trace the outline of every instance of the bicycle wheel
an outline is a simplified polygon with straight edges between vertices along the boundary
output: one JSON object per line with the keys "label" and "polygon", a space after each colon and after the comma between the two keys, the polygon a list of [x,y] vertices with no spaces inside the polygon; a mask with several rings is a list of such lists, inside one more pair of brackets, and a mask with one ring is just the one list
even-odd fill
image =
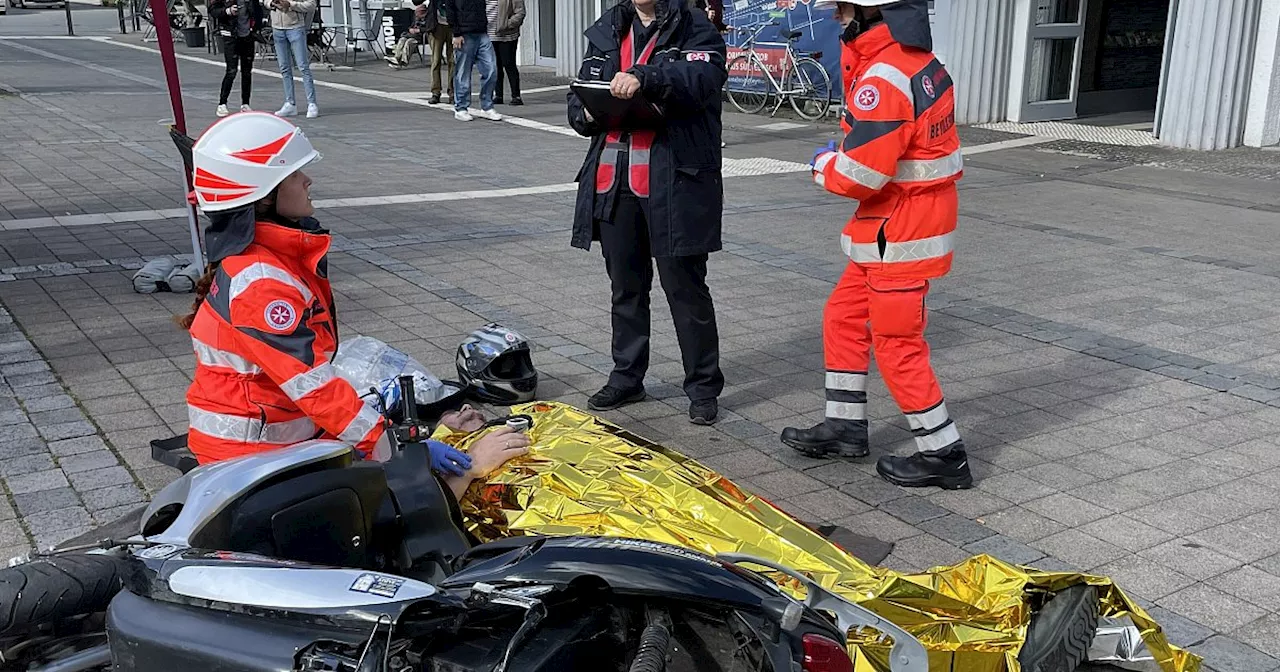
{"label": "bicycle wheel", "polygon": [[760,112],[768,102],[770,82],[760,61],[741,55],[729,62],[729,77],[726,83],[726,91],[731,102],[741,113],[752,114]]}
{"label": "bicycle wheel", "polygon": [[795,60],[795,66],[788,76],[786,88],[791,105],[799,116],[808,120],[818,120],[824,117],[830,109],[832,93],[830,78],[825,68],[817,61],[811,58],[805,57]]}

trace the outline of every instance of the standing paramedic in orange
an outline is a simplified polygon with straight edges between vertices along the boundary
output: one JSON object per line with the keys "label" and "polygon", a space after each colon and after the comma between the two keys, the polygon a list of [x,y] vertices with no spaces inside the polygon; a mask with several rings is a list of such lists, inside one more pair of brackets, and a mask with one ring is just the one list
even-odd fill
{"label": "standing paramedic in orange", "polygon": [[[194,312],[179,322],[191,332],[197,367],[187,395],[190,425],[188,445],[201,464],[272,450],[315,438],[337,439],[353,446],[364,458],[387,459],[390,450],[384,420],[329,363],[339,344],[334,301],[328,277],[329,232],[318,225],[309,193],[311,180],[301,169],[320,157],[299,128],[275,115],[251,112],[232,115],[214,124],[198,139],[193,151],[195,197],[211,221],[205,235],[210,264],[198,286]],[[428,442],[432,468],[446,476],[462,476],[471,466],[470,458],[440,442]],[[500,431],[498,442],[510,450],[528,445],[526,437]]]}
{"label": "standing paramedic in orange", "polygon": [[824,318],[827,404],[824,422],[808,429],[785,428],[781,441],[808,456],[862,457],[869,454],[866,384],[872,348],[888,390],[906,416],[915,438],[917,452],[910,457],[882,456],[877,463],[878,474],[894,484],[911,487],[932,486],[954,489],[971,487],[972,480],[961,436],[949,415],[931,365],[924,335],[926,324],[925,298],[930,280],[944,276],[951,269],[958,205],[956,186],[963,164],[954,121],[953,80],[932,53],[927,0],[819,0],[818,5],[832,5],[844,29],[842,59],[846,103],[842,126],[846,138],[816,151],[813,166],[814,180],[830,192],[859,201],[858,209],[843,231],[842,246],[851,261],[827,303]]}

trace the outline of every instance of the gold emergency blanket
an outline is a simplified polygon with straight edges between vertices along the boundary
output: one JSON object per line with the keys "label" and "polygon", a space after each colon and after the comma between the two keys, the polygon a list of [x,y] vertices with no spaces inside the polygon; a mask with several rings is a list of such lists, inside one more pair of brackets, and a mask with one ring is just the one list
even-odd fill
{"label": "gold emergency blanket", "polygon": [[[744,553],[771,560],[803,572],[826,588],[881,615],[912,633],[929,650],[930,672],[1019,672],[1017,657],[1029,624],[1031,606],[1047,595],[1082,582],[1096,586],[1102,598],[1102,616],[1131,618],[1163,672],[1194,672],[1200,669],[1200,659],[1169,644],[1157,623],[1107,578],[1080,574],[1037,571],[981,555],[951,567],[938,567],[922,574],[904,574],[863,563],[774,506],[699,463],[565,404],[536,402],[511,409],[533,417],[531,454],[509,463],[483,483],[474,484],[461,505],[471,531],[483,541],[528,534],[555,536],[583,535],[634,538],[677,545],[712,555],[727,552]],[[852,635],[848,643],[856,672],[889,672],[887,649],[872,634]],[[484,433],[452,434],[442,426],[435,437],[464,449]],[[780,586],[793,592],[804,589],[792,580],[778,575]]]}

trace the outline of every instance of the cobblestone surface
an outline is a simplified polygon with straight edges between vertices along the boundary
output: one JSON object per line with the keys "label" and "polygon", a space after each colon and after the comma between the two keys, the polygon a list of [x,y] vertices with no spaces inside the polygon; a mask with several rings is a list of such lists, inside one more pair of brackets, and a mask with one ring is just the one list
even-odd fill
{"label": "cobblestone surface", "polygon": [[[982,154],[967,163],[957,268],[929,296],[932,356],[969,449],[978,486],[965,492],[906,491],[876,479],[872,461],[828,462],[799,457],[776,442],[782,426],[816,422],[822,409],[821,307],[844,264],[835,241],[850,205],[817,192],[802,174],[726,179],[726,246],[710,263],[728,385],[718,426],[694,427],[684,419],[680,358],[661,293],[656,293],[650,401],[603,415],[694,457],[797,514],[898,543],[886,565],[913,571],[983,553],[1051,569],[1081,569],[1113,575],[1159,619],[1174,640],[1209,656],[1212,669],[1269,672],[1279,666],[1277,601],[1280,579],[1280,277],[1273,257],[1278,198],[1267,175],[1231,169],[1232,152],[1195,164],[1153,168],[1120,156],[1068,156],[1050,145]],[[117,516],[175,477],[174,471],[150,461],[149,441],[185,431],[183,396],[193,365],[189,339],[171,323],[190,303],[190,296],[133,293],[129,275],[150,257],[188,252],[184,221],[0,229],[0,456],[0,554],[54,542]],[[572,193],[443,203],[336,207],[319,214],[336,235],[331,271],[346,333],[385,339],[441,373],[450,373],[457,342],[486,319],[507,322],[534,340],[543,397],[583,405],[610,369],[608,293],[600,258],[567,247]],[[29,67],[0,74],[22,96],[0,96],[0,118],[23,120],[0,130],[0,221],[174,207],[178,189],[172,149],[153,121],[167,114],[166,101],[149,82],[159,71],[149,54],[107,44],[25,41],[36,52],[17,50],[0,36],[0,58],[21,58]],[[321,199],[564,183],[577,172],[584,146],[578,139],[509,124],[455,124],[446,113],[378,96],[321,87],[324,118],[302,122],[327,158],[312,170]],[[833,134],[829,126],[760,130],[769,120],[727,114],[728,157],[804,160]],[[870,388],[874,454],[910,452],[910,432],[878,378]],[[207,124],[217,67],[183,62],[194,129]],[[563,93],[530,94],[522,118],[563,126]],[[395,81],[358,70],[319,78],[388,92],[411,88],[413,71]],[[263,109],[279,103],[276,85],[266,76],[257,84]],[[110,65],[113,74],[66,59]],[[975,142],[1004,139],[965,132]]]}

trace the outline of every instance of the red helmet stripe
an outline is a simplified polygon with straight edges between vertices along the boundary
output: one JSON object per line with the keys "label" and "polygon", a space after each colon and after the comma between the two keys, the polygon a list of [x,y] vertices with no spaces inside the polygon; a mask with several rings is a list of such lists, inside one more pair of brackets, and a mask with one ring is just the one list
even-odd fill
{"label": "red helmet stripe", "polygon": [[194,185],[208,189],[252,189],[255,187],[238,183],[207,171],[201,168],[196,168],[195,173]]}
{"label": "red helmet stripe", "polygon": [[232,200],[246,196],[251,195],[254,191],[246,191],[224,194],[220,194],[208,192],[199,192],[205,201],[213,203]]}
{"label": "red helmet stripe", "polygon": [[230,154],[234,157],[254,163],[265,165],[271,161],[283,148],[293,136],[293,131],[278,139],[265,145],[256,148],[252,148]]}

